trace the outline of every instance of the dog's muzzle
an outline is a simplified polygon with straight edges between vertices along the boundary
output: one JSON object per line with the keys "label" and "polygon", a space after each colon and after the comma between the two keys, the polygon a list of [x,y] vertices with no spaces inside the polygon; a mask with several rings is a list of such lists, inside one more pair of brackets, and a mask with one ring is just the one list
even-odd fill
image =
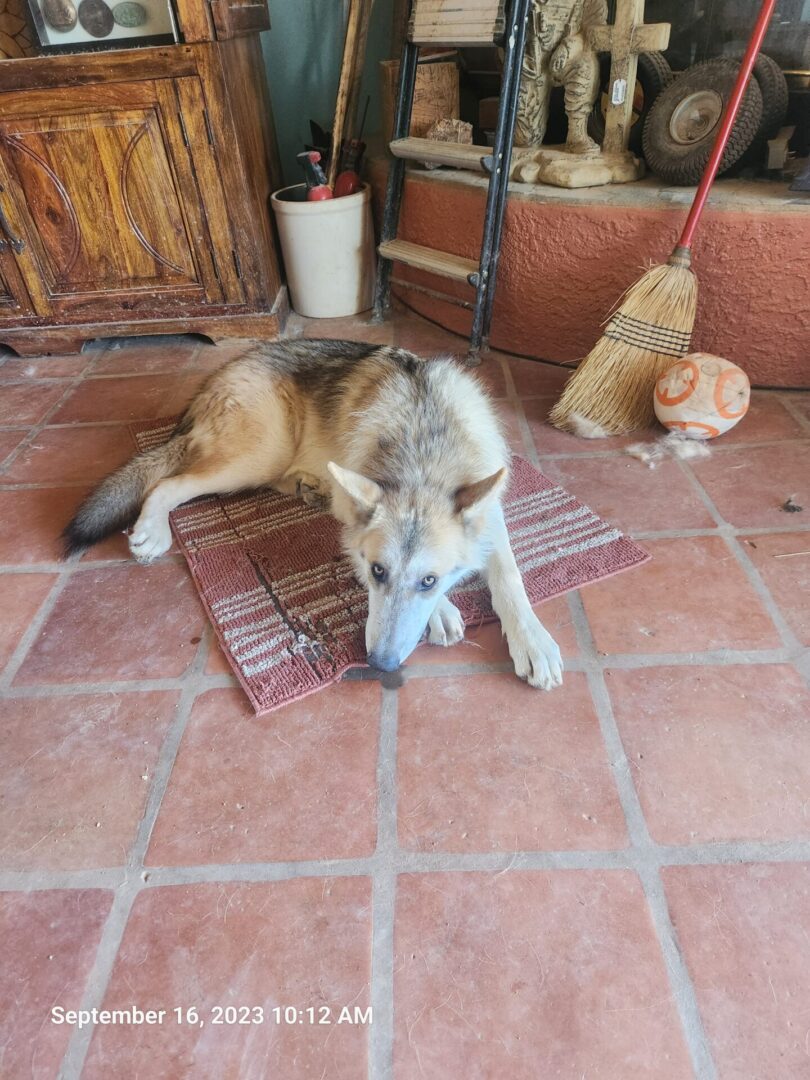
{"label": "dog's muzzle", "polygon": [[396,655],[392,654],[380,653],[372,651],[368,654],[367,661],[370,666],[385,672],[392,672],[397,670],[400,666],[400,660]]}

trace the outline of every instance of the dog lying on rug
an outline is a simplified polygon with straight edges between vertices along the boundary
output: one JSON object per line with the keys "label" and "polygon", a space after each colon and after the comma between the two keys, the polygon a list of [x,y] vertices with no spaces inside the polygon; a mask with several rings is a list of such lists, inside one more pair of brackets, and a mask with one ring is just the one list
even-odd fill
{"label": "dog lying on rug", "polygon": [[150,562],[171,548],[170,511],[193,498],[266,486],[309,500],[328,497],[359,580],[369,588],[369,611],[365,635],[369,664],[384,671],[396,670],[416,647],[427,628],[430,643],[452,646],[465,635],[461,615],[445,594],[464,577],[479,570],[487,582],[518,676],[539,688],[550,689],[562,683],[562,663],[559,648],[532,611],[509,542],[501,505],[510,456],[489,400],[477,380],[448,358],[426,361],[405,350],[356,342],[309,340],[263,344],[215,371],[196,395],[167,443],[138,455],[107,479],[84,501],[63,534],[67,555],[78,553],[115,532],[132,526],[129,547],[137,561]]}

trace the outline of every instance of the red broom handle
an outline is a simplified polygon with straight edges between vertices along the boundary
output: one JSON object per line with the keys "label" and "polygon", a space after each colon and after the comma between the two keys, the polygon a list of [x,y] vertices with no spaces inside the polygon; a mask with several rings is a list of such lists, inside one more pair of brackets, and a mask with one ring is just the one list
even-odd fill
{"label": "red broom handle", "polygon": [[739,110],[739,108],[776,4],[776,0],[763,0],[760,11],[740,67],[736,82],[711,153],[698,188],[678,246],[680,248],[690,248],[712,184],[716,176]]}

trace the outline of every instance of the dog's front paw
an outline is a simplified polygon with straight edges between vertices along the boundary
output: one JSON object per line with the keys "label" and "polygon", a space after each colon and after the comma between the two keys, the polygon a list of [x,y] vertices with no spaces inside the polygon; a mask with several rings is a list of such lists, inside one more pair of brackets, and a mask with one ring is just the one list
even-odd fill
{"label": "dog's front paw", "polygon": [[455,645],[464,638],[464,622],[459,610],[446,597],[442,596],[429,620],[428,642],[435,645],[448,646]]}
{"label": "dog's front paw", "polygon": [[322,508],[329,497],[329,488],[314,475],[305,473],[296,478],[296,495],[302,499],[307,506]]}
{"label": "dog's front paw", "polygon": [[520,623],[506,635],[510,652],[518,677],[525,680],[532,686],[546,690],[550,690],[562,684],[563,664],[559,647],[538,620],[534,618]]}
{"label": "dog's front paw", "polygon": [[156,559],[169,550],[172,544],[172,536],[167,516],[161,520],[154,516],[142,516],[137,521],[129,538],[129,545],[131,553],[138,562],[148,563]]}

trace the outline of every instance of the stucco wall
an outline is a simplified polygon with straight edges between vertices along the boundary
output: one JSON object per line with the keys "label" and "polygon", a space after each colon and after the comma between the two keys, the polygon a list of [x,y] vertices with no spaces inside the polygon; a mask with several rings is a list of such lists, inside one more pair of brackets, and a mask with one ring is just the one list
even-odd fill
{"label": "stucco wall", "polygon": [[[600,334],[602,321],[624,292],[651,263],[666,261],[686,215],[683,206],[600,205],[597,198],[589,202],[540,201],[517,194],[508,202],[491,339],[493,346],[554,362],[569,362],[585,356]],[[810,386],[810,202],[774,209],[708,209],[695,242],[693,266],[699,281],[699,305],[692,348],[720,354],[740,364],[758,386]],[[411,241],[477,259],[483,219],[485,188],[457,182],[437,182],[417,172],[407,182],[400,236]],[[449,328],[467,333],[470,312],[409,290],[402,296],[417,310]],[[472,289],[398,266],[396,274],[471,300]],[[379,202],[386,169],[375,162],[374,177]]]}

